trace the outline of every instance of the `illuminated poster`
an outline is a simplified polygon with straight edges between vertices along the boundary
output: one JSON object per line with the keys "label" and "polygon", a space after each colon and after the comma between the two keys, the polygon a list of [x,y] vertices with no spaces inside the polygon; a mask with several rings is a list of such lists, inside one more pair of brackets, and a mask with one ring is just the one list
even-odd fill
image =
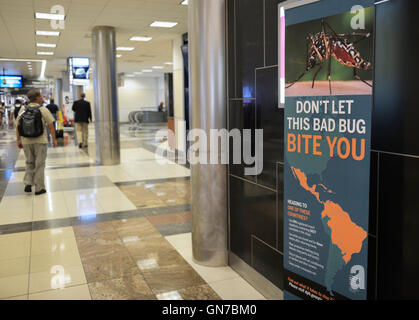
{"label": "illuminated poster", "polygon": [[89,58],[78,58],[74,57],[69,59],[70,79],[70,84],[75,85],[79,85],[88,86],[89,84],[89,75],[90,65]]}
{"label": "illuminated poster", "polygon": [[375,9],[372,1],[343,1],[326,0],[285,11],[285,152],[284,175],[284,246],[285,298],[319,300],[350,299],[363,300],[367,298],[368,239],[371,118],[373,99],[373,54]]}

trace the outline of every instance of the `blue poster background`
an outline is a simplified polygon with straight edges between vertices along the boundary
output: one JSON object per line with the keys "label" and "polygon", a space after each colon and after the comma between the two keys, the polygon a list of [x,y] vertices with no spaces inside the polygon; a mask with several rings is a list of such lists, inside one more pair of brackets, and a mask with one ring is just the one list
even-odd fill
{"label": "blue poster background", "polygon": [[[321,146],[317,149],[322,152],[322,156],[313,155],[311,146],[309,154],[305,154],[305,145],[302,146],[302,153],[286,151],[284,170],[284,253],[284,268],[317,283],[326,289],[327,293],[333,296],[334,291],[350,299],[366,299],[366,278],[368,254],[368,236],[362,243],[362,248],[359,253],[353,254],[349,262],[345,264],[341,248],[331,242],[331,230],[327,223],[327,218],[322,218],[322,213],[325,208],[310,191],[305,190],[293,173],[292,167],[297,168],[303,172],[307,178],[308,186],[316,185],[321,201],[331,201],[337,204],[349,215],[352,222],[368,233],[369,211],[369,197],[371,114],[372,96],[339,96],[337,97],[316,97],[286,98],[285,115],[285,133],[286,141],[289,133],[296,134],[321,135]],[[289,239],[290,234],[301,235],[289,229],[293,229],[292,222],[298,220],[288,215],[288,200],[306,203],[311,213],[307,221],[298,221],[314,228],[316,233],[309,236],[301,236],[323,245],[309,249],[317,252],[319,256],[318,262],[324,269],[318,268],[313,275],[295,266],[300,264],[290,259],[290,253],[295,254],[294,250],[290,249],[290,242],[305,248],[307,247]],[[339,133],[337,129],[333,132],[316,132],[312,130],[289,130],[288,125],[288,118],[306,117],[326,119],[332,118],[337,122],[341,119],[357,120],[364,119],[366,126],[366,134],[359,134]],[[326,114],[321,110],[319,114],[296,114],[296,101],[321,101],[324,100],[333,101],[337,104],[339,100],[353,100],[352,114],[336,115]],[[359,156],[359,148],[361,139],[365,139],[365,158],[361,161],[356,161],[350,157],[344,160],[337,157],[335,149],[335,157],[331,158],[329,144],[325,141],[328,135],[330,139],[346,137],[351,141],[354,137],[357,142],[357,152]],[[355,290],[350,287],[352,266],[361,266],[365,270],[364,277],[365,289]],[[304,268],[310,270],[307,266],[300,265]],[[306,257],[296,254],[302,258]]]}
{"label": "blue poster background", "polygon": [[[372,95],[356,95],[352,94],[344,96],[323,96],[285,97],[285,126],[284,189],[284,252],[285,286],[284,298],[289,300],[306,299],[350,299],[363,300],[367,298],[368,245],[369,199],[371,119],[373,100]],[[286,10],[285,15],[286,27],[339,14],[350,12],[355,5],[367,8],[375,5],[373,0],[322,0],[318,2]],[[337,122],[340,118],[352,120],[364,119],[366,127],[365,134],[338,133],[338,128],[332,132],[322,132],[289,128],[288,118],[297,118],[304,117],[325,119],[333,118]],[[356,247],[354,243],[361,244],[360,248],[348,256],[342,243],[338,244],[332,242],[332,227],[328,224],[331,220],[328,215],[322,216],[325,211],[326,203],[336,205],[340,216],[345,216],[349,225],[347,229],[354,231],[353,243],[348,243],[348,247]],[[354,100],[351,114],[324,114],[321,109],[320,114],[296,114],[296,101],[321,101],[324,100],[337,103],[340,100]],[[346,138],[351,141],[356,138],[358,155],[361,138],[365,140],[365,157],[360,162],[351,158],[343,159],[336,156],[330,157],[329,145],[325,142],[327,136],[331,138]],[[308,155],[304,151],[304,143],[300,152],[288,152],[287,138],[289,133],[293,134],[322,135],[319,149],[321,156],[313,154],[312,141]],[[306,221],[295,215],[297,209],[305,211],[307,214],[298,213]],[[335,241],[343,236],[334,232]],[[288,61],[296,60],[295,57],[287,57]],[[352,242],[351,237],[346,237],[346,242]],[[296,78],[285,80],[288,84]],[[359,241],[361,232],[364,237]],[[302,204],[308,207],[299,208]],[[308,180],[301,179],[301,175]]]}

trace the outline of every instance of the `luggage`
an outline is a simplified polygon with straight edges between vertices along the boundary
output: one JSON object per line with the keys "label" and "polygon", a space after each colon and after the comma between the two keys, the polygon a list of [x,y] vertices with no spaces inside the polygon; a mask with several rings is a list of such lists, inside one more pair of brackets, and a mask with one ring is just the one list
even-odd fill
{"label": "luggage", "polygon": [[18,126],[19,133],[22,137],[29,138],[36,138],[41,136],[44,132],[44,125],[42,119],[42,114],[40,110],[40,106],[36,107],[26,107],[23,113],[20,118]]}

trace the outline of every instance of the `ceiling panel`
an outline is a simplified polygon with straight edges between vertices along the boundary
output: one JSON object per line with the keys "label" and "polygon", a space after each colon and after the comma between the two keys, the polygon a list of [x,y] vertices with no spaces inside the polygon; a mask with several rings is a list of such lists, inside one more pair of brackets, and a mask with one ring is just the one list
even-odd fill
{"label": "ceiling panel", "polygon": [[[131,72],[133,68],[149,68],[155,65],[162,65],[167,61],[172,61],[172,39],[176,38],[187,31],[187,7],[180,5],[180,0],[0,0],[0,38],[2,42],[0,49],[0,58],[44,59],[48,61],[46,71],[47,76],[59,77],[61,71],[66,70],[66,58],[72,56],[91,56],[91,32],[93,27],[99,25],[107,25],[116,27],[117,46],[131,46],[137,48],[131,52],[121,52],[122,58],[118,59],[118,72]],[[34,11],[50,12],[51,7],[58,4],[65,8],[66,17],[64,30],[59,30],[61,33],[60,37],[35,36],[35,30],[52,30],[51,24],[49,20],[34,19]],[[178,25],[171,29],[148,27],[154,20],[173,21],[178,22]],[[149,42],[137,42],[129,41],[130,36],[150,36],[154,38]],[[37,42],[58,44],[56,48],[36,48]],[[40,50],[54,52],[54,56],[40,56],[35,53]],[[14,69],[25,72],[18,63]],[[170,65],[165,71],[170,71]]]}

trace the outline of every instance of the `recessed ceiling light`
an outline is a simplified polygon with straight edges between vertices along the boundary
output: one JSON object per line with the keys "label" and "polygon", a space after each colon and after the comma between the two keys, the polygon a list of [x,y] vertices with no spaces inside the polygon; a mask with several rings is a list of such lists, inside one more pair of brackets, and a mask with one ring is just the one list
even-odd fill
{"label": "recessed ceiling light", "polygon": [[150,73],[154,71],[153,70],[147,69],[143,69],[142,72],[146,73]]}
{"label": "recessed ceiling light", "polygon": [[131,37],[129,40],[132,41],[142,41],[146,42],[152,40],[152,37],[136,36]]}
{"label": "recessed ceiling light", "polygon": [[52,55],[55,53],[51,52],[37,52],[37,55]]}
{"label": "recessed ceiling light", "polygon": [[173,65],[173,62],[167,62],[164,64],[169,65]]}
{"label": "recessed ceiling light", "polygon": [[188,5],[188,0],[184,0],[179,4],[184,5]]}
{"label": "recessed ceiling light", "polygon": [[142,72],[134,72],[134,74],[140,75],[144,73]]}
{"label": "recessed ceiling light", "polygon": [[149,26],[152,27],[156,27],[167,28],[171,28],[177,25],[179,23],[175,22],[168,22],[160,21],[156,21],[154,22]]}
{"label": "recessed ceiling light", "polygon": [[117,54],[116,57],[117,58],[121,58],[123,56],[121,54]]}
{"label": "recessed ceiling light", "polygon": [[65,15],[61,14],[57,14],[45,13],[36,12],[35,14],[35,18],[38,19],[44,19],[55,20],[59,20],[61,21],[65,19]]}
{"label": "recessed ceiling light", "polygon": [[41,31],[37,30],[36,33],[36,35],[51,36],[59,36],[60,34],[60,32],[56,31]]}
{"label": "recessed ceiling light", "polygon": [[164,69],[164,67],[160,66],[154,66],[151,68],[156,69]]}
{"label": "recessed ceiling light", "polygon": [[39,47],[47,47],[54,48],[58,45],[55,44],[43,43],[37,43],[36,46]]}
{"label": "recessed ceiling light", "polygon": [[117,47],[116,50],[119,51],[132,51],[136,48],[132,47]]}

